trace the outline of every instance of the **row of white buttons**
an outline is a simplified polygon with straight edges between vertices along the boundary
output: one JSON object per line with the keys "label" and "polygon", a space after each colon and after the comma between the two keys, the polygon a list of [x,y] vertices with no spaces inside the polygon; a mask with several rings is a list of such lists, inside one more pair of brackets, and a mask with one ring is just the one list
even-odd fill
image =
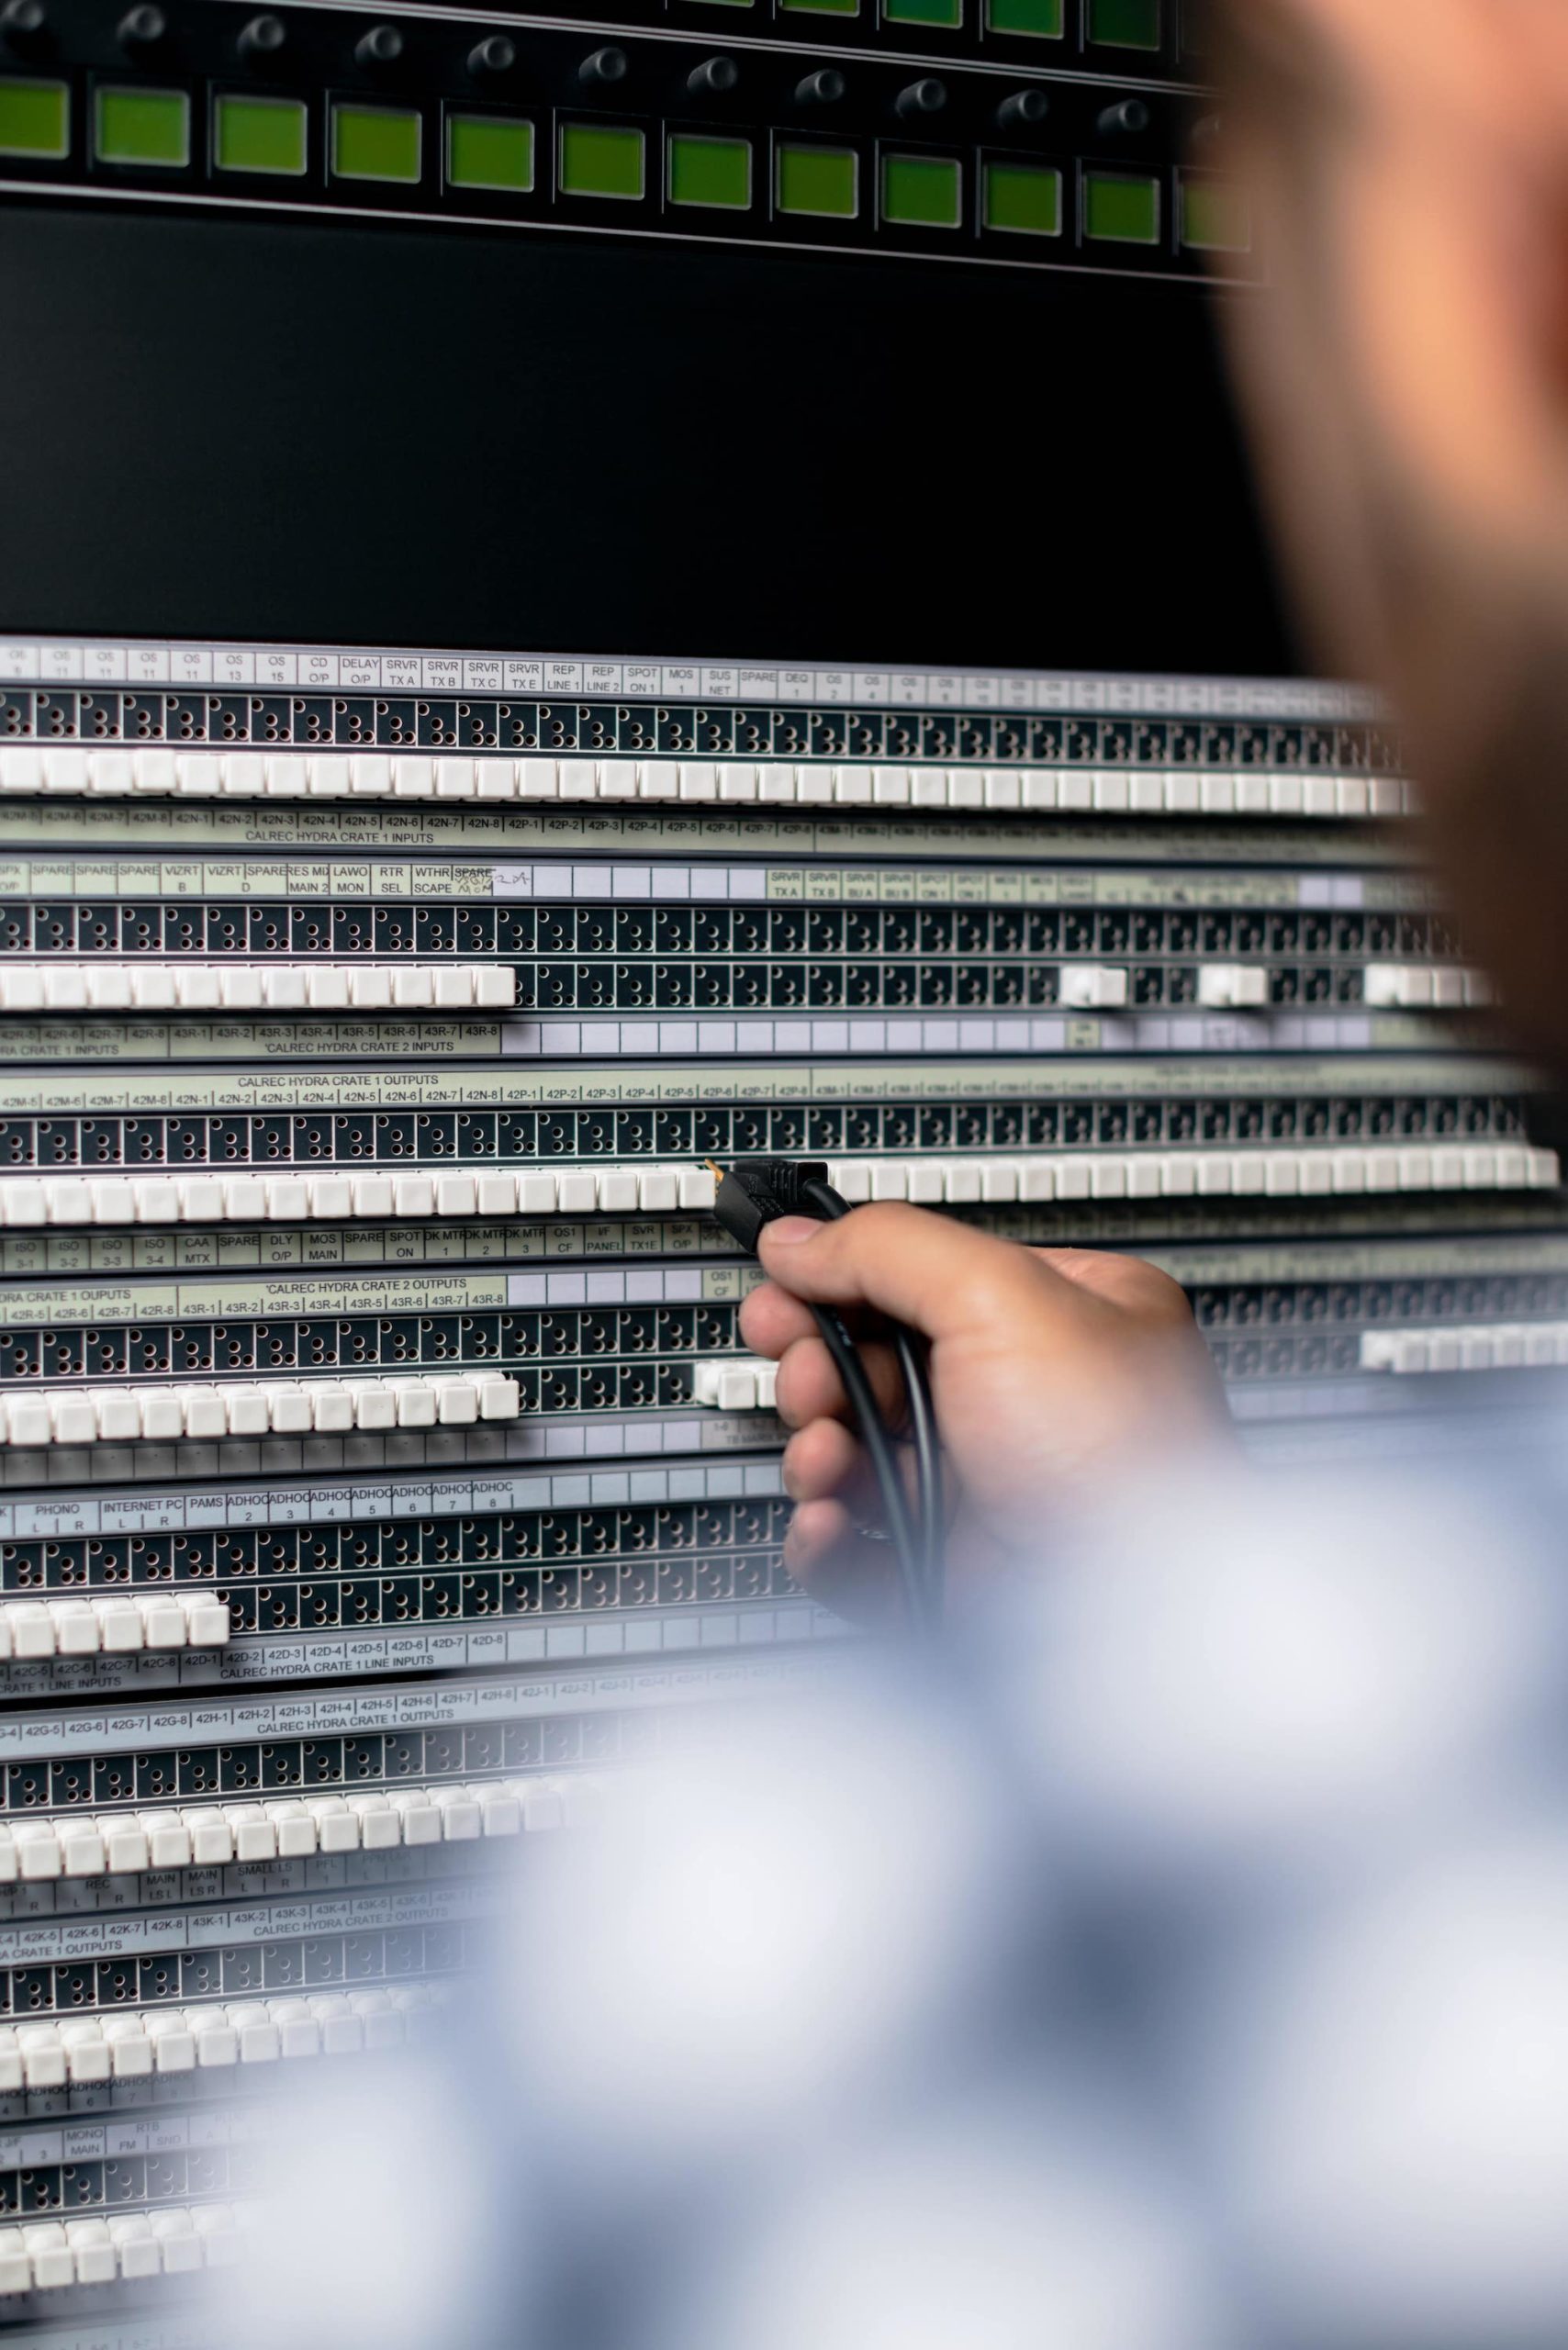
{"label": "row of white buttons", "polygon": [[1568,1364],[1568,1323],[1446,1326],[1442,1328],[1369,1331],[1361,1336],[1361,1364],[1365,1371],[1413,1373],[1486,1371],[1495,1369],[1562,1367]]}
{"label": "row of white buttons", "polygon": [[44,2091],[74,2086],[330,2053],[350,2053],[404,2045],[437,2001],[428,1994],[416,2000],[396,2000],[385,1991],[349,1995],[330,1994],[168,2009],[126,2010],[0,2028],[0,2090]]}
{"label": "row of white buttons", "polygon": [[1372,963],[1363,971],[1362,1001],[1372,1008],[1471,1007],[1488,1006],[1494,1000],[1493,991],[1484,973],[1452,966],[1385,963]]}
{"label": "row of white buttons", "polygon": [[71,1445],[143,1439],[209,1438],[454,1426],[515,1419],[520,1410],[519,1382],[498,1375],[291,1382],[244,1381],[199,1386],[8,1391],[0,1395],[0,1443],[15,1446]]}
{"label": "row of white buttons", "polygon": [[415,964],[175,963],[105,961],[30,963],[0,961],[0,1011],[20,1013],[45,1011],[455,1010],[514,1007],[517,972],[509,965],[481,963]]}
{"label": "row of white buttons", "polygon": [[1230,964],[1204,964],[1198,971],[1196,1000],[1200,1005],[1209,1008],[1248,1008],[1267,1005],[1270,996],[1270,975],[1266,966]]}
{"label": "row of white buttons", "polygon": [[[1568,1324],[1450,1326],[1443,1329],[1366,1332],[1361,1341],[1361,1367],[1365,1371],[1407,1373],[1484,1371],[1506,1368],[1568,1367]],[[774,1408],[777,1365],[759,1359],[731,1359],[722,1363],[699,1364],[694,1401],[733,1411]]]}
{"label": "row of white buttons", "polygon": [[1070,962],[1060,967],[1058,999],[1064,1007],[1077,1009],[1114,1009],[1124,1007],[1128,1001],[1130,976],[1126,967]]}
{"label": "row of white buttons", "polygon": [[111,2218],[35,2222],[0,2228],[0,2294],[10,2295],[192,2272],[229,2264],[238,2256],[242,2224],[234,2207],[214,2203],[190,2207],[162,2207],[151,2213],[124,2214]]}
{"label": "row of white buttons", "polygon": [[696,1361],[693,1365],[693,1402],[728,1411],[772,1410],[775,1406],[778,1364],[765,1359],[727,1357]]}
{"label": "row of white buttons", "polygon": [[619,759],[485,758],[355,753],[222,752],[181,753],[157,747],[88,751],[64,744],[0,746],[0,793],[59,795],[413,799],[459,801],[633,800],[861,805],[1074,812],[1336,817],[1396,816],[1408,806],[1408,789],[1398,778],[1244,771],[1036,769]]}
{"label": "row of white buttons", "polygon": [[0,1884],[137,1874],[144,1871],[263,1863],[360,1851],[376,1851],[544,1831],[563,1826],[590,1799],[579,1784],[543,1778],[423,1785],[411,1783],[354,1794],[236,1801],[133,1812],[20,1818],[0,1824]]}
{"label": "row of white buttons", "polygon": [[417,1169],[399,1171],[329,1171],[293,1175],[163,1175],[0,1179],[0,1226],[10,1230],[61,1225],[333,1220],[353,1217],[504,1216],[604,1212],[642,1213],[712,1208],[715,1182],[708,1169],[664,1165],[458,1173]]}
{"label": "row of white buttons", "polygon": [[829,1181],[846,1201],[907,1199],[925,1205],[1233,1194],[1282,1196],[1440,1190],[1512,1190],[1554,1188],[1561,1179],[1557,1154],[1519,1145],[1430,1147],[1388,1144],[1343,1147],[1099,1154],[1014,1158],[934,1158],[829,1162]]}
{"label": "row of white buttons", "polygon": [[228,1645],[231,1621],[226,1602],[213,1593],[206,1592],[17,1601],[0,1606],[0,1661],[191,1648],[203,1650]]}
{"label": "row of white buttons", "polygon": [[[385,1217],[413,1218],[707,1211],[713,1205],[715,1180],[706,1168],[609,1167],[466,1175],[423,1169],[290,1175],[0,1178],[0,1227],[10,1230],[59,1226],[240,1223]],[[928,1204],[1216,1192],[1551,1188],[1560,1181],[1556,1154],[1518,1146],[1377,1146],[1329,1149],[1120,1154],[1025,1158],[932,1158],[838,1162],[832,1180],[847,1200],[906,1198]]]}
{"label": "row of white buttons", "polygon": [[[1489,1003],[1493,998],[1485,976],[1456,967],[1382,965],[1367,966],[1363,994],[1368,1006],[1455,1007]],[[1264,1008],[1270,1002],[1270,969],[1264,965],[1213,963],[1199,967],[1195,1001],[1205,1009]],[[1058,1001],[1067,1009],[1119,1009],[1129,1000],[1130,974],[1127,967],[1070,962],[1060,967]]]}

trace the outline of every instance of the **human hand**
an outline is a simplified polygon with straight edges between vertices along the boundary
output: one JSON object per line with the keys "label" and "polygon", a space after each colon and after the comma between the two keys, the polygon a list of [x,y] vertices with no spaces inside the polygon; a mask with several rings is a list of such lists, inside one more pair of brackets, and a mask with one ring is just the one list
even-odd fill
{"label": "human hand", "polygon": [[[740,1327],[747,1346],[779,1361],[778,1409],[795,1432],[784,1455],[785,1487],[797,1503],[785,1550],[790,1570],[824,1599],[857,1609],[884,1598],[890,1581],[886,1548],[857,1530],[879,1514],[868,1465],[851,1427],[848,1399],[807,1306],[832,1304],[855,1320],[868,1311],[903,1322],[931,1340],[931,1384],[957,1510],[948,1555],[959,1576],[1034,1553],[1054,1517],[1080,1505],[1108,1478],[1153,1465],[1165,1454],[1232,1442],[1219,1381],[1178,1284],[1138,1259],[1089,1251],[1025,1248],[928,1211],[891,1203],[859,1207],[836,1223],[786,1217],[764,1228],[759,1251],[769,1280],[745,1299]],[[902,1418],[902,1387],[890,1347],[872,1337],[860,1349],[879,1404],[894,1427]]]}

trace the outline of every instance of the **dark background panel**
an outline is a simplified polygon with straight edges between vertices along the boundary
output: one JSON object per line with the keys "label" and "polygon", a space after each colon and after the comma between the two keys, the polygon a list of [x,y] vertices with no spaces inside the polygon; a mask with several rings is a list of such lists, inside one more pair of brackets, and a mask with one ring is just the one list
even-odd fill
{"label": "dark background panel", "polygon": [[1159,284],[659,243],[17,204],[0,238],[0,314],[8,323],[0,431],[10,457],[0,509],[0,625],[9,630],[768,657],[1273,673],[1294,666],[1260,543],[1203,297]]}

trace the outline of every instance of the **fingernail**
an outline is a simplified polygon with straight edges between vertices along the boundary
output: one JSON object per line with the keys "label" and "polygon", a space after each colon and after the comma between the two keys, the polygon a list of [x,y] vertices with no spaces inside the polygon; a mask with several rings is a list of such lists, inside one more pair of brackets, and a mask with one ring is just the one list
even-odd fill
{"label": "fingernail", "polygon": [[823,1228],[821,1222],[800,1216],[784,1216],[765,1226],[764,1237],[771,1244],[795,1245],[813,1238]]}

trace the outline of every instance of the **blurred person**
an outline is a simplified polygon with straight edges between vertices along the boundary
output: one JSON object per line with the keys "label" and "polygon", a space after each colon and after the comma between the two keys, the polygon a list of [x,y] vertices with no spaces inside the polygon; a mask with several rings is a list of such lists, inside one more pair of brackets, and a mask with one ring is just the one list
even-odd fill
{"label": "blurred person", "polygon": [[[1272,282],[1267,298],[1224,306],[1261,477],[1306,633],[1327,675],[1371,676],[1388,694],[1419,784],[1427,844],[1472,952],[1498,980],[1508,1026],[1562,1077],[1568,1068],[1568,10],[1560,0],[1240,0],[1214,13],[1227,93],[1225,159],[1249,184]],[[792,1569],[840,1604],[879,1579],[880,1561],[855,1528],[876,1515],[841,1388],[803,1302],[881,1310],[930,1337],[938,1416],[966,1503],[956,1561],[1031,1546],[1064,1503],[1126,1469],[1226,1440],[1217,1390],[1177,1286],[1148,1266],[1106,1253],[1018,1248],[918,1209],[888,1203],[826,1226],[792,1219],[767,1228],[761,1254],[771,1281],[747,1299],[741,1327],[749,1346],[780,1360],[779,1410],[798,1430],[786,1454]],[[897,1382],[885,1350],[872,1360],[882,1400],[896,1408]]]}
{"label": "blurred person", "polygon": [[[924,1331],[959,1509],[949,1645],[936,1660],[847,1652],[811,1704],[720,1720],[688,1763],[639,1774],[592,1828],[526,1859],[517,1923],[442,2046],[346,2089],[305,2128],[283,2242],[247,2283],[244,2341],[295,2350],[1562,2350],[1568,2322],[1568,1627],[1559,1445],[1510,1466],[1266,1474],[1245,1466],[1180,1291],[1133,1259],[1016,1248],[913,1207],[770,1227],[744,1335],[779,1361],[795,1572],[846,1608],[877,1604],[886,1550],[859,1530],[875,1507],[808,1302],[898,1316]],[[1233,164],[1250,180],[1278,286],[1227,311],[1260,460],[1307,627],[1327,665],[1383,684],[1412,746],[1433,857],[1521,1037],[1568,1069],[1568,821],[1558,779],[1568,748],[1568,11],[1560,0],[1239,0],[1220,17]],[[870,1347],[874,1380],[896,1410],[892,1365]]]}

